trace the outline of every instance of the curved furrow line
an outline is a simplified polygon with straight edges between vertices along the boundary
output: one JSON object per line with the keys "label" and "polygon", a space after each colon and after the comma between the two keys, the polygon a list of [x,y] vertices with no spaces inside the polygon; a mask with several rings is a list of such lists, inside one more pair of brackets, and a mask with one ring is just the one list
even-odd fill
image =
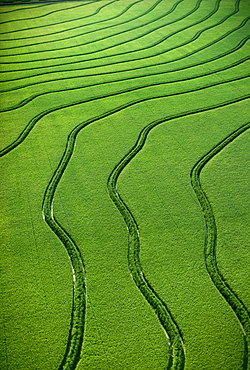
{"label": "curved furrow line", "polygon": [[[119,90],[116,86],[111,86],[111,91],[104,89],[105,93],[95,95],[95,90],[89,98],[77,97],[77,101],[69,102],[75,98],[68,94],[66,103],[45,110],[35,115],[15,140],[0,152],[0,157],[4,156],[22,144],[41,119],[55,112],[62,114],[64,109],[90,102],[97,102],[106,99],[143,90],[144,97],[133,95],[124,95],[127,102],[115,107],[120,102],[112,99],[113,108],[106,111],[99,110],[99,114],[75,126],[68,136],[65,145],[65,149],[58,165],[45,191],[42,206],[43,218],[62,243],[68,254],[72,268],[73,287],[71,321],[66,349],[59,370],[75,370],[80,359],[84,339],[86,315],[86,289],[85,268],[81,253],[73,238],[54,216],[53,203],[58,186],[74,152],[78,133],[88,126],[138,104],[157,99],[187,94],[246,79],[249,75],[227,78],[223,80],[207,84],[197,79],[238,66],[247,61],[250,56],[241,57],[226,66],[223,60],[224,67],[214,67],[213,71],[209,70],[193,77],[185,77],[165,82],[135,81],[134,86]],[[24,80],[25,84],[0,91],[5,93],[36,85],[72,79],[78,83],[77,77],[109,75],[106,82],[94,79],[88,86],[86,82],[81,86],[72,85],[71,89],[57,87],[52,91],[37,92],[13,106],[2,110],[0,112],[8,112],[25,106],[39,97],[46,97],[50,94],[65,93],[77,90],[83,94],[83,89],[147,77],[165,75],[170,72],[181,71],[217,60],[238,50],[244,46],[250,37],[246,36],[231,50],[218,54],[215,45],[246,25],[250,17],[246,17],[243,21],[235,19],[240,24],[215,40],[194,50],[192,44],[187,53],[176,57],[171,61],[165,61],[142,67],[138,62],[134,68],[122,69],[128,67],[125,63],[147,59],[158,55],[165,59],[165,53],[187,45],[198,39],[204,32],[223,23],[239,11],[240,0],[233,0],[234,11],[224,17],[217,23],[199,31],[188,41],[173,47],[152,55],[135,58],[133,53],[144,51],[149,54],[155,51],[150,48],[160,45],[170,37],[181,33],[195,25],[200,25],[218,11],[222,0],[213,0],[214,10],[192,25],[173,32],[150,45],[133,50],[113,54],[109,53],[105,56],[95,57],[95,53],[102,52],[144,37],[148,43],[147,35],[152,34],[160,37],[157,32],[167,25],[172,24],[187,17],[187,15],[149,31],[128,41],[121,40],[121,42],[95,51],[88,50],[84,53],[73,55],[55,57],[26,61],[2,62],[3,65],[49,61],[55,65],[27,68],[10,71],[2,71],[2,73],[46,69],[64,65],[74,69],[64,71],[81,71],[83,76],[63,77],[56,79],[27,84],[25,79],[55,73],[60,74],[63,70],[42,72],[28,76],[0,81],[1,83]],[[167,370],[183,370],[185,365],[185,348],[180,329],[166,302],[158,295],[144,274],[140,259],[140,238],[139,227],[132,213],[123,200],[117,189],[117,183],[123,170],[144,146],[149,134],[154,127],[172,120],[222,108],[249,99],[250,95],[240,95],[236,92],[238,96],[225,101],[204,107],[204,102],[199,100],[196,105],[201,107],[183,112],[162,117],[150,123],[142,129],[135,144],[116,166],[109,176],[107,184],[110,197],[121,214],[127,226],[129,235],[128,256],[129,268],[134,281],[155,312],[168,337],[169,359]],[[249,369],[248,356],[250,352],[250,320],[249,313],[243,303],[225,282],[217,267],[216,258],[216,239],[217,235],[215,219],[207,197],[200,184],[200,173],[205,164],[235,138],[250,127],[250,122],[229,136],[202,158],[191,171],[191,181],[204,213],[206,224],[205,260],[208,272],[215,285],[233,309],[241,325],[244,339],[244,353],[243,370]],[[90,23],[100,25],[100,29],[54,40],[23,45],[22,48],[72,39],[131,22],[149,13],[163,1],[155,0],[151,8],[134,18],[130,18],[133,14],[132,7],[144,0],[133,0],[133,4],[129,4],[119,15]],[[91,45],[108,38],[110,43],[115,42],[112,37],[126,34],[133,30],[148,26],[172,13],[183,0],[177,0],[171,9],[156,19],[146,22],[139,26],[75,46],[5,55],[1,57],[25,55],[54,51],[64,50],[68,54],[75,47]],[[193,64],[171,70],[145,74],[143,69],[153,66],[165,65],[167,70],[169,63],[187,58],[211,46],[216,55],[202,62],[196,60]],[[72,27],[72,21],[95,16],[105,7],[110,6],[118,0],[109,1],[90,15],[55,23],[53,25],[68,23],[71,28],[47,34],[16,38],[22,40],[57,34],[75,29],[81,29],[89,24]],[[187,91],[167,93],[168,84],[187,81],[197,81],[198,87],[187,88],[185,84],[180,86]],[[94,73],[94,69],[122,63],[121,71]],[[42,29],[51,25],[43,25],[1,33],[14,35],[18,32],[35,29]],[[127,77],[112,75],[118,72],[141,71],[134,77]],[[90,55],[91,59],[69,62],[75,57],[83,57]],[[101,23],[117,18],[114,25],[108,27]],[[129,20],[122,21],[118,18],[128,11]],[[192,9],[191,14],[197,11],[203,0],[195,0],[197,9]],[[122,56],[120,61],[109,63],[111,57]],[[86,63],[86,68],[74,68],[77,63]],[[17,46],[2,48],[1,50],[17,49]],[[58,65],[57,59],[68,61]],[[93,67],[86,62],[97,61]],[[224,32],[226,25],[220,28],[220,32]],[[162,91],[156,90],[158,86],[163,86]],[[83,6],[77,5],[65,10]],[[91,70],[89,76],[84,70]],[[203,42],[210,41],[207,36]],[[42,15],[34,18],[46,17]],[[97,65],[100,61],[104,65]],[[209,56],[205,53],[204,59]],[[215,22],[213,17],[210,22]],[[57,11],[51,11],[48,15]],[[12,22],[8,21],[0,24]],[[228,99],[227,94],[224,99]],[[205,104],[210,104],[205,100]]]}
{"label": "curved furrow line", "polygon": [[[95,121],[108,116],[137,103],[138,102],[131,102],[112,110],[104,113],[93,119],[88,120],[75,127],[68,136],[67,144],[64,153],[58,166],[45,192],[43,203],[43,217],[55,234],[57,235],[64,245],[70,258],[72,266],[74,290],[73,297],[73,305],[71,325],[66,352],[59,370],[73,370],[76,366],[79,359],[83,340],[86,305],[86,297],[85,274],[84,265],[79,251],[75,243],[69,235],[57,221],[54,216],[53,209],[53,201],[56,189],[61,178],[69,162],[73,152],[77,135],[82,129]],[[178,115],[173,115],[160,120],[154,123],[155,125],[167,120],[186,116],[228,105],[246,99],[246,97],[241,97],[236,99],[209,107],[186,112]],[[178,343],[182,345],[179,339],[179,333],[176,333],[175,326],[172,325],[171,335],[174,339],[172,345],[173,350],[175,354],[177,353],[179,357],[174,357],[173,366],[176,365],[175,369],[180,369],[184,360],[181,356],[183,353],[183,347],[179,348]],[[165,323],[166,317],[163,310],[163,315],[159,312],[159,308],[157,308],[161,320],[169,330],[169,322]],[[36,122],[33,121],[34,125],[39,120],[46,115],[50,113],[50,110],[36,117]],[[0,156],[5,155],[16,146],[1,152]],[[25,138],[24,134],[20,139],[20,144]],[[29,130],[33,129],[30,125]],[[157,297],[156,302],[160,301]],[[142,286],[141,290],[145,290]]]}
{"label": "curved furrow line", "polygon": [[[206,49],[207,48],[214,45],[219,42],[226,38],[231,34],[239,30],[245,26],[248,21],[249,21],[250,17],[246,17],[239,25],[232,29],[228,31],[223,35],[203,46],[178,57],[173,58],[173,59],[163,63],[158,63],[154,65],[165,64],[181,60],[186,58]],[[166,53],[167,52],[172,51],[182,46],[186,46],[191,42],[196,40],[206,29],[205,29],[196,33],[194,37],[187,41],[179,45],[162,51],[150,56],[146,56],[137,58],[133,58],[125,61],[124,60],[118,61],[111,63],[105,63],[101,65],[87,66],[83,69],[91,69],[120,64],[135,61],[148,59],[152,57],[158,56]],[[79,61],[73,61],[71,62],[55,64],[51,66],[32,67],[28,68],[8,71],[4,71],[4,73],[21,71],[34,70],[52,67],[70,65],[80,63]],[[48,72],[35,73],[37,74],[18,78],[5,80],[0,82],[8,82],[15,81],[36,76],[39,76],[58,72],[46,71]],[[105,57],[98,57],[86,60],[86,62],[103,59]],[[0,64],[15,64],[19,62],[10,63],[12,62],[1,62]],[[132,68],[131,71],[137,68]]]}
{"label": "curved furrow line", "polygon": [[[1,14],[12,13],[17,11],[21,11],[25,10],[30,9],[30,6],[28,7],[25,8],[25,7],[13,9],[5,11],[0,11],[0,16]],[[40,8],[45,7],[49,4],[40,4],[35,6],[35,5],[32,6],[32,10],[34,8]],[[7,5],[6,7],[8,7],[8,5],[7,4],[3,3],[0,3],[1,6]]]}
{"label": "curved furrow line", "polygon": [[[47,224],[60,240],[64,246],[68,254],[71,263],[73,283],[73,296],[72,305],[71,320],[67,346],[64,357],[58,370],[74,370],[80,359],[82,345],[83,343],[84,331],[86,316],[86,284],[84,263],[79,250],[72,238],[56,219],[53,210],[53,203],[55,192],[61,177],[70,159],[71,155],[66,152],[53,175],[45,192],[43,201],[42,210],[43,217]],[[70,146],[70,139],[67,145]]]}
{"label": "curved furrow line", "polygon": [[[72,18],[69,20],[67,20],[59,22],[51,23],[43,25],[31,27],[29,27],[21,29],[17,29],[12,31],[0,32],[0,35],[20,32],[22,31],[26,31],[52,26],[61,25],[67,23],[77,21],[91,17],[95,16],[96,15],[104,8],[112,4],[118,0],[113,0],[106,4],[105,4],[96,10],[93,14],[86,16],[76,18]],[[100,23],[117,18],[125,12],[128,11],[126,7],[125,10],[120,14],[116,16],[102,20],[97,21],[88,23],[87,22],[86,26],[92,25]],[[145,0],[137,0],[136,2],[131,5],[131,3],[128,7],[128,9],[132,7],[135,4]],[[83,4],[85,5],[89,5],[89,3],[87,4]],[[62,11],[66,9],[62,9],[61,11]],[[100,1],[102,0],[98,0],[96,1]],[[79,5],[82,6],[84,5]]]}
{"label": "curved furrow line", "polygon": [[[51,113],[67,108],[79,105],[90,101],[97,100],[95,97],[93,100],[85,99],[87,100],[82,100],[69,104],[60,105],[60,106],[48,109],[44,111],[33,117],[17,138],[9,145],[5,148],[0,151],[0,157],[4,156],[15,148],[23,142],[29,134],[36,124],[41,119]],[[206,86],[183,92],[170,94],[165,94],[163,95],[137,99],[121,105],[102,114],[95,117],[91,120],[95,120],[106,117],[110,114],[115,113],[127,108],[143,102],[152,100],[157,99],[165,98],[170,96],[174,96],[186,94],[191,92],[204,90],[208,88],[223,84],[229,82],[235,81],[233,78],[229,81],[217,82],[215,83],[206,85]],[[243,95],[245,96],[238,97],[229,101],[230,103],[234,102],[238,102],[238,101],[247,99],[250,95]],[[109,94],[111,95],[106,95],[106,97],[114,96],[118,94]],[[242,77],[238,79],[243,79],[246,77]],[[217,105],[222,107],[223,105]],[[103,97],[98,98],[102,99]]]}
{"label": "curved furrow line", "polygon": [[[184,368],[185,358],[184,346],[179,329],[167,307],[164,302],[160,299],[148,282],[141,269],[139,256],[140,242],[138,228],[133,216],[115,189],[118,177],[122,170],[130,161],[142,148],[146,140],[148,133],[156,126],[160,124],[174,119],[215,109],[214,106],[194,111],[190,111],[177,115],[165,117],[151,123],[142,130],[136,144],[117,166],[109,177],[108,186],[111,198],[115,203],[124,218],[129,230],[130,235],[129,252],[129,265],[131,273],[139,289],[154,309],[168,336],[171,355],[168,369],[175,370],[180,370]],[[56,188],[72,156],[77,136],[81,130],[90,124],[96,122],[96,119],[84,122],[74,128],[69,135],[64,153],[47,189],[45,194],[43,206],[43,211],[46,221],[66,247],[69,254],[75,253],[77,259],[71,263],[78,261],[78,265],[83,266],[80,256],[76,253],[78,250],[72,240],[64,230],[54,218],[52,204]],[[79,286],[78,305],[73,312],[78,314],[78,307],[82,308],[80,317],[83,318],[85,314],[86,300],[85,286],[82,283],[85,275],[82,268],[77,270],[81,278]],[[72,365],[71,357],[67,354],[65,366],[60,369],[74,369],[76,362]],[[77,338],[83,338],[83,326],[75,326],[77,333],[75,333]],[[70,348],[75,347],[70,343],[68,347]],[[103,115],[97,119],[105,118]],[[75,273],[75,269],[73,266],[73,272]],[[231,102],[225,104],[232,104]]]}
{"label": "curved furrow line", "polygon": [[49,183],[44,195],[43,205],[42,207],[43,217],[49,226],[62,242],[68,253],[72,265],[73,283],[73,302],[71,326],[68,341],[68,343],[64,358],[60,366],[59,370],[74,370],[80,358],[80,354],[83,341],[86,309],[86,294],[85,269],[79,249],[70,236],[55,218],[53,211],[53,202],[56,189],[63,174],[73,153],[76,136],[79,131],[77,126],[70,134],[68,137],[66,148],[61,160]]}
{"label": "curved furrow line", "polygon": [[[90,51],[82,54],[83,56],[107,50],[111,48],[125,44],[129,42],[137,40],[168,25],[175,23],[187,17],[195,12],[199,8],[201,3],[204,0],[197,0],[197,3],[194,8],[183,16],[174,21],[172,21],[156,27],[152,30],[144,32],[142,35],[133,37],[131,39],[118,42],[110,46],[99,49],[95,51]],[[111,35],[102,37],[96,40],[87,42],[80,45],[86,45],[93,44],[96,42],[106,40],[109,38],[120,35],[123,35],[128,32],[135,30],[151,23],[158,20],[158,19],[146,23],[126,30],[127,31],[122,31],[115,33]],[[71,46],[63,47],[60,48],[36,51],[26,52],[15,54],[17,53],[11,54],[1,54],[0,57],[9,57],[19,55],[27,55],[40,53],[47,52],[51,52],[61,50],[71,49],[79,47],[79,45],[75,45]],[[119,54],[113,54],[116,55],[121,55],[143,50],[149,48],[147,47]],[[176,8],[176,5],[174,4],[170,11],[170,13]],[[56,59],[61,58],[66,58],[70,56],[63,56],[61,57],[56,57]],[[161,42],[171,36],[165,36]],[[158,43],[154,43],[153,46],[158,45]],[[189,26],[184,28],[186,29],[192,26]],[[222,0],[217,0],[215,1],[219,2]],[[161,16],[158,18],[160,19],[163,17]],[[54,59],[53,57],[48,59]],[[40,60],[46,60],[45,58]],[[168,16],[169,12],[166,13]],[[32,61],[37,61],[36,59]]]}
{"label": "curved furrow line", "polygon": [[[158,76],[167,73],[164,71],[159,73],[155,73],[134,77],[121,78],[116,80],[104,81],[96,83],[64,89],[64,88],[44,92],[33,95],[27,98],[15,105],[5,109],[0,109],[0,113],[14,110],[22,107],[39,97],[55,93],[64,92],[68,92],[76,90],[83,90],[83,89],[97,86],[102,85],[107,85],[111,83],[118,82],[133,80],[140,78],[155,76]],[[193,77],[182,77],[181,79],[177,79],[170,81],[164,82],[150,83],[135,87],[131,89],[126,89],[115,92],[116,95],[137,90],[149,87],[155,86],[166,85],[174,83],[188,81],[207,76],[220,72],[225,71],[232,68],[240,65],[250,59],[248,55],[246,57],[240,60],[223,67],[217,69],[212,71],[212,70],[198,74]],[[103,93],[101,96],[91,97],[91,101],[97,99],[104,98],[106,97]],[[78,76],[75,78],[79,78]]]}
{"label": "curved furrow line", "polygon": [[[147,14],[152,10],[157,7],[157,5],[163,1],[164,0],[158,0],[152,7],[143,13],[138,16],[122,22],[114,24],[114,25],[107,26],[100,29],[90,31],[73,36],[65,38],[57,39],[50,41],[40,42],[31,44],[21,45],[20,46],[20,47],[24,47],[42,44],[59,41],[66,40],[85,35],[91,33],[108,29],[128,23],[136,19],[137,20],[143,16]],[[0,39],[0,42],[5,41],[14,41],[40,37],[54,35],[59,34],[88,26],[92,24],[101,23],[99,22],[95,22],[87,24],[86,24],[69,28],[64,30],[59,31],[55,31],[47,34],[41,35],[36,35],[25,37],[10,39]],[[131,4],[124,10],[121,13],[114,17],[112,17],[112,19],[117,18],[122,15],[127,11],[133,6],[140,2],[144,1],[143,0],[139,0],[132,4]],[[9,48],[1,48],[0,50],[11,49],[16,47],[11,47]],[[104,20],[107,21],[111,19],[109,18]],[[185,1],[183,0],[179,0],[179,2]]]}
{"label": "curved furrow line", "polygon": [[[37,16],[28,18],[22,18],[5,21],[0,22],[0,25],[14,22],[31,20],[43,18],[49,15],[68,10],[81,7],[88,5],[89,5],[89,2],[86,2],[86,3],[75,5],[65,9],[66,8],[51,11],[51,12]],[[54,4],[52,3],[47,3],[46,6]],[[48,25],[44,25],[41,27],[45,27]],[[18,30],[14,32],[18,32],[20,30]],[[4,32],[6,34],[10,32]],[[57,23],[60,24],[60,23],[61,22]],[[96,0],[99,1],[101,0]],[[15,5],[17,4],[12,4]],[[53,23],[52,25],[54,25]],[[32,27],[31,29],[33,29]],[[2,34],[1,32],[0,34]]]}
{"label": "curved furrow line", "polygon": [[[43,217],[53,231],[63,243],[69,255],[72,266],[74,289],[73,300],[74,302],[71,325],[66,352],[59,370],[74,370],[80,358],[80,353],[83,341],[86,305],[85,270],[81,255],[76,245],[70,236],[56,220],[53,211],[53,201],[56,189],[67,166],[73,153],[76,140],[78,133],[84,128],[100,119],[107,117],[124,109],[131,105],[126,104],[108,112],[104,113],[93,119],[88,120],[75,127],[68,136],[66,147],[59,164],[45,192],[43,203]],[[173,361],[169,361],[169,369],[174,370],[179,370],[183,369],[184,363],[184,349],[179,330],[172,317],[165,305],[157,295],[144,276],[137,270],[138,264],[138,250],[134,250],[130,249],[130,267],[134,277],[137,278],[138,286],[142,292],[156,311],[161,323],[166,329],[171,342],[170,349],[174,356]],[[187,111],[177,115],[167,116],[158,120],[153,122],[144,129],[144,135],[157,125],[167,121],[212,110],[220,107],[224,107],[246,99],[248,97],[241,97],[233,100],[203,108]],[[130,242],[130,248],[134,247],[137,248],[138,244],[136,238]],[[1,151],[0,156],[6,155],[10,150],[3,153]],[[135,232],[132,226],[131,231]],[[134,152],[130,152],[130,157],[133,153]],[[133,237],[137,235],[132,233]]]}
{"label": "curved furrow line", "polygon": [[[57,79],[41,81],[23,85],[14,87],[14,88],[4,90],[0,90],[0,94],[1,93],[9,92],[28,87],[42,84],[51,82],[62,81],[70,79],[73,79],[81,77],[91,77],[121,73],[124,72],[139,70],[149,67],[149,66],[140,67],[130,69],[113,71],[114,72],[101,72],[97,74],[89,74],[58,78]],[[233,48],[226,52],[220,54],[215,57],[212,57],[204,61],[200,61],[186,66],[172,69],[162,72],[165,74],[173,72],[182,71],[196,66],[200,66],[207,63],[214,61],[237,51],[243,47],[248,40],[249,40],[250,36],[247,36],[242,40]],[[150,67],[159,66],[168,64],[168,62],[161,62],[150,65]],[[146,74],[142,75],[137,75],[135,78],[145,77],[155,75],[153,74]],[[74,69],[74,71],[82,71],[82,69]],[[8,81],[0,81],[1,84]],[[71,71],[69,70],[64,70],[60,72]],[[115,80],[111,82],[115,82],[119,80]],[[51,73],[56,73],[55,71]],[[244,57],[242,60],[243,61]],[[159,74],[161,73],[156,73]]]}
{"label": "curved furrow line", "polygon": [[107,185],[110,197],[125,221],[129,234],[128,263],[130,272],[135,283],[143,295],[154,310],[168,338],[169,352],[170,355],[167,369],[176,370],[184,369],[185,363],[185,349],[184,344],[178,324],[175,321],[171,312],[165,303],[157,294],[151,286],[146,277],[141,266],[140,255],[140,237],[138,225],[132,213],[117,191],[117,183],[119,176],[123,170],[137,153],[142,149],[146,141],[148,135],[152,128],[163,122],[161,120],[152,123],[145,127],[141,132],[135,145],[125,156],[112,171],[108,179]]}
{"label": "curved furrow line", "polygon": [[[135,17],[130,19],[111,26],[107,26],[97,30],[93,30],[82,33],[72,36],[65,37],[60,39],[56,39],[43,42],[39,42],[31,44],[26,44],[12,47],[0,48],[0,50],[20,49],[20,48],[32,46],[43,45],[47,43],[51,43],[55,42],[68,40],[73,39],[77,37],[85,36],[96,32],[101,31],[125,24],[133,20],[137,20],[141,17],[149,13],[158,5],[164,0],[158,0],[152,7],[138,17]],[[137,26],[131,28],[124,31],[117,32],[111,35],[105,36],[90,42],[81,43],[81,46],[86,46],[84,45],[92,44],[95,42],[102,41],[115,36],[122,35],[133,30],[136,30],[140,28],[151,24],[163,18],[172,13],[183,0],[179,0],[178,2],[174,4],[170,10],[162,14],[158,17],[154,19]],[[33,52],[27,52],[19,54],[20,55],[45,52],[56,50],[54,48],[52,49],[40,50]],[[79,47],[79,45],[74,46],[70,46],[61,48],[55,48],[59,50],[71,49],[75,47]],[[137,3],[135,3],[126,8],[126,11],[131,7]],[[86,27],[81,25],[74,28],[79,28]],[[15,55],[16,54],[11,54],[7,56]],[[138,2],[144,1],[143,0],[139,0]],[[61,33],[60,31],[55,33]],[[168,23],[171,24],[172,22]],[[155,28],[158,29],[160,28]]]}
{"label": "curved furrow line", "polygon": [[[119,56],[128,54],[130,55],[133,53],[150,49],[156,46],[158,46],[169,38],[198,24],[210,18],[214,14],[218,11],[220,0],[216,0],[215,8],[208,14],[200,20],[188,26],[186,26],[163,37],[159,40],[150,45],[145,46],[138,49],[133,49],[129,51],[121,52],[109,55],[109,57]],[[132,41],[136,41],[143,37],[148,35],[159,30],[159,29],[182,20],[196,12],[199,8],[202,0],[198,0],[194,8],[183,16],[174,21],[165,24],[161,26],[158,26],[151,30],[143,33],[142,35],[133,37],[132,39],[121,41],[115,44],[97,50],[85,52],[80,55],[84,56],[94,54],[98,52],[106,51],[112,48],[126,44]],[[224,22],[226,19],[235,14],[235,10],[233,13],[223,18],[224,19],[215,24],[197,32],[193,38],[187,42],[178,45],[172,48],[167,49],[165,52],[167,51],[173,50],[197,39],[203,32],[220,24]],[[75,55],[60,56],[49,58],[38,59],[34,59],[24,62],[34,62],[46,60],[64,59],[66,58],[78,56],[77,54],[73,54]],[[95,60],[100,60],[107,57],[106,55],[84,60],[87,62]],[[68,48],[71,49],[77,46],[72,46],[65,48],[66,47],[56,49],[46,50],[43,52],[51,51],[64,50]],[[17,53],[20,55],[28,55],[38,53],[35,51],[31,52]],[[16,56],[17,54],[1,54],[0,57],[7,57]],[[109,37],[102,37],[94,42],[99,41],[105,40]],[[136,60],[145,59],[145,57],[137,59],[131,59]],[[161,52],[159,55],[163,54],[164,52]],[[121,32],[122,35],[125,32]],[[237,0],[238,2],[241,0]]]}
{"label": "curved furrow line", "polygon": [[206,233],[204,252],[205,264],[210,277],[216,287],[234,311],[240,323],[244,340],[244,349],[243,370],[249,369],[249,365],[248,360],[250,352],[250,314],[243,302],[239,298],[225,281],[223,276],[219,270],[217,265],[216,254],[217,234],[217,230],[215,218],[212,207],[206,194],[201,185],[200,176],[202,170],[205,165],[227,145],[229,144],[241,134],[250,128],[250,122],[233,132],[200,159],[194,166],[191,171],[191,183],[202,209],[205,221]]}
{"label": "curved furrow line", "polygon": [[[0,157],[6,154],[18,146],[29,134],[39,120],[44,117],[53,112],[85,103],[108,97],[116,96],[120,94],[131,92],[139,89],[128,89],[119,93],[117,92],[104,95],[100,95],[97,99],[97,97],[80,100],[70,104],[66,104],[51,108],[44,111],[33,117],[18,137],[18,138],[5,148],[0,151]],[[227,80],[220,81],[208,84],[204,86],[187,90],[183,92],[165,94],[161,94],[158,96],[149,97],[145,98],[139,98],[119,106],[101,115],[94,118],[94,120],[98,119],[97,117],[106,117],[109,113],[116,112],[139,103],[156,99],[166,98],[166,97],[182,95],[193,92],[201,91],[205,89],[232,82],[244,79],[249,77],[249,73],[248,75],[236,78],[231,78]],[[244,96],[231,101],[235,102],[244,99],[248,98],[248,94]]]}

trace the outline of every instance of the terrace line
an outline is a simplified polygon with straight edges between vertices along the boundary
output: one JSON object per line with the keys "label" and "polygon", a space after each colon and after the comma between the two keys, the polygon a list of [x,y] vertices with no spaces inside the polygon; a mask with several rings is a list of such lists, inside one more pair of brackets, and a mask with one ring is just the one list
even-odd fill
{"label": "terrace line", "polygon": [[200,159],[194,166],[191,171],[191,183],[202,209],[205,221],[206,233],[204,251],[205,264],[209,275],[214,284],[233,310],[238,318],[242,330],[244,341],[244,347],[243,370],[249,369],[248,359],[250,352],[250,314],[244,304],[225,281],[221,273],[218,268],[216,258],[217,230],[216,223],[212,208],[208,198],[205,192],[202,188],[200,180],[200,175],[202,170],[207,163],[225,147],[238,137],[240,135],[250,128],[250,121],[248,123],[242,126],[228,136]]}

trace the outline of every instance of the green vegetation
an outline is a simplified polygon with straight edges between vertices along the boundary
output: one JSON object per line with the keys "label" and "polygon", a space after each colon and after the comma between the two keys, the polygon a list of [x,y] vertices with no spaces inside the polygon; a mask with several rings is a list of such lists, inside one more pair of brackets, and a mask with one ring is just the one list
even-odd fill
{"label": "green vegetation", "polygon": [[[2,247],[1,369],[90,369],[245,370],[249,369],[249,287],[247,273],[249,263],[248,236],[243,224],[248,224],[249,206],[245,201],[247,177],[244,160],[249,142],[249,55],[248,51],[250,7],[247,0],[112,0],[100,1],[17,3],[0,7],[0,73],[1,129],[0,158],[3,168],[1,191],[2,225],[1,229]],[[230,164],[238,182],[238,193],[233,192],[233,179],[223,172]]]}
{"label": "green vegetation", "polygon": [[[249,296],[243,287],[248,278],[248,269],[244,268],[248,261],[246,252],[247,244],[244,246],[243,240],[249,229],[247,220],[248,214],[246,206],[246,200],[248,195],[247,176],[245,176],[249,160],[249,154],[246,148],[249,138],[249,130],[235,140],[220,153],[217,155],[216,160],[209,162],[202,172],[203,187],[209,195],[209,199],[216,214],[217,232],[217,263],[224,278],[229,282],[230,286],[243,302],[249,307]],[[214,189],[216,184],[214,176],[223,179]],[[233,259],[228,257],[233,253],[237,257]],[[245,199],[240,195],[245,193]],[[233,177],[234,181],[228,181]]]}
{"label": "green vegetation", "polygon": [[72,318],[70,332],[67,349],[61,366],[62,369],[71,369],[76,367],[78,361],[79,361],[83,339],[85,321],[86,301],[85,270],[80,252],[72,239],[54,218],[53,209],[53,199],[57,186],[73,152],[75,131],[68,139],[68,145],[58,167],[53,176],[45,192],[42,211],[45,220],[49,226],[62,242],[66,249],[71,261],[73,280],[73,297]]}
{"label": "green vegetation", "polygon": [[219,272],[217,265],[216,257],[217,229],[214,214],[208,199],[200,184],[200,175],[201,171],[206,164],[210,160],[222,150],[222,149],[250,127],[250,122],[234,132],[215,147],[196,163],[191,172],[191,182],[198,199],[201,205],[204,215],[206,223],[206,233],[205,256],[206,267],[211,278],[215,285],[235,312],[242,326],[243,336],[244,336],[245,348],[243,368],[247,368],[250,343],[250,318],[249,313],[243,302],[235,295]]}

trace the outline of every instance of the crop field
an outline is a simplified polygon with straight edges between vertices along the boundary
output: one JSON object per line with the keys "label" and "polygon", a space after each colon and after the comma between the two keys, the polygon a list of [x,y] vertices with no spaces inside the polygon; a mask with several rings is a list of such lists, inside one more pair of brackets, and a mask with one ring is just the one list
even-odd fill
{"label": "crop field", "polygon": [[0,370],[250,370],[250,127],[249,42],[250,0],[136,0],[30,1],[0,0],[0,65],[1,261]]}

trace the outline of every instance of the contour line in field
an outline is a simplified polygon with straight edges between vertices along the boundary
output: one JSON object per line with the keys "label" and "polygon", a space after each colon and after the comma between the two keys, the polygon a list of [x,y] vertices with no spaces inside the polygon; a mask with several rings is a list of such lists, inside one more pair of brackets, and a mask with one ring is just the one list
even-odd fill
{"label": "contour line in field", "polygon": [[[76,140],[78,133],[84,128],[98,120],[120,111],[139,102],[135,101],[124,105],[81,123],[74,128],[70,133],[68,137],[65,150],[56,170],[45,192],[43,203],[43,216],[53,231],[63,243],[69,255],[72,266],[74,290],[73,293],[73,304],[71,326],[65,355],[61,365],[60,370],[73,370],[80,359],[80,353],[83,341],[83,337],[86,311],[86,296],[85,273],[84,265],[78,248],[70,236],[54,218],[53,205],[53,200],[56,189],[67,166],[73,153]],[[156,304],[159,315],[159,319],[168,327],[171,322],[172,347],[176,356],[174,357],[173,362],[169,362],[169,366],[178,366],[171,369],[180,370],[184,367],[184,350],[182,341],[179,335],[178,328],[163,303],[158,297],[144,277],[138,269],[138,259],[134,258],[138,255],[137,226],[131,214],[132,224],[132,236],[135,238],[133,242],[135,247],[133,254],[130,254],[131,267],[133,266],[135,276],[144,280],[138,283],[146,294],[152,292],[149,296],[152,304]],[[244,96],[223,103],[184,112],[180,114],[176,115],[167,116],[152,122],[142,130],[136,145],[123,160],[130,161],[137,151],[143,146],[147,136],[151,129],[160,124],[171,120],[227,106],[247,99],[250,96]],[[14,146],[11,145],[0,152],[0,157],[6,155],[24,141],[28,134],[34,126],[33,125],[26,134],[19,137],[18,143],[14,141]],[[120,175],[116,170],[114,177]]]}
{"label": "contour line in field", "polygon": [[[53,90],[43,92],[32,95],[13,106],[4,109],[0,109],[0,113],[6,112],[20,108],[26,105],[35,99],[49,94],[61,92],[69,92],[75,90],[81,90],[85,88],[94,87],[94,86],[103,85],[107,86],[110,83],[127,81],[145,77],[158,76],[167,73],[163,71],[159,73],[153,73],[140,76],[132,77],[126,77],[114,80],[104,81],[99,82],[65,89],[64,88]],[[134,88],[121,90],[114,93],[115,95],[149,87],[156,86],[164,85],[180,82],[188,81],[207,76],[218,72],[222,72],[231,68],[236,67],[250,59],[250,56],[246,56],[239,60],[235,61],[235,62],[225,66],[214,70],[208,70],[202,73],[189,77],[177,78],[177,79],[165,82],[152,83],[139,86],[135,86]],[[100,99],[100,96],[97,96],[92,98],[88,98],[88,102],[89,101]],[[107,97],[102,93],[101,98]]]}
{"label": "contour line in field", "polygon": [[[214,83],[182,92],[170,94],[162,94],[159,96],[155,96],[147,98],[141,98],[124,104],[93,118],[86,121],[88,124],[97,120],[103,118],[107,117],[109,115],[127,108],[140,103],[156,99],[160,99],[165,97],[181,95],[192,92],[200,91],[201,90],[223,84],[243,79],[249,77],[249,73],[248,75],[236,78],[230,79],[226,81],[224,80]],[[67,104],[49,109],[42,112],[32,118],[28,124],[20,134],[16,140],[15,140],[9,145],[0,151],[0,157],[5,155],[16,147],[22,143],[32,130],[37,123],[44,117],[53,112],[66,108],[82,104],[88,101],[96,100],[96,98],[88,100],[88,99],[84,100],[76,101],[70,104]],[[213,105],[214,108],[223,106],[249,98],[249,94],[238,97],[229,101],[215,105]],[[114,96],[118,94],[117,91],[116,93],[109,94],[106,96]],[[201,111],[205,110],[210,108],[201,108]],[[198,111],[200,109],[195,109],[194,112]],[[130,90],[133,91],[134,89]]]}
{"label": "contour line in field", "polygon": [[206,233],[204,251],[205,264],[210,277],[216,287],[234,311],[240,323],[244,340],[244,349],[243,370],[249,369],[249,365],[248,360],[250,352],[250,314],[244,304],[225,281],[217,265],[216,255],[217,231],[216,223],[213,211],[211,205],[207,196],[201,185],[200,178],[200,174],[205,165],[226,146],[229,144],[245,131],[250,128],[250,121],[248,123],[242,126],[228,136],[200,159],[194,166],[191,171],[191,183],[203,211],[205,221]]}

